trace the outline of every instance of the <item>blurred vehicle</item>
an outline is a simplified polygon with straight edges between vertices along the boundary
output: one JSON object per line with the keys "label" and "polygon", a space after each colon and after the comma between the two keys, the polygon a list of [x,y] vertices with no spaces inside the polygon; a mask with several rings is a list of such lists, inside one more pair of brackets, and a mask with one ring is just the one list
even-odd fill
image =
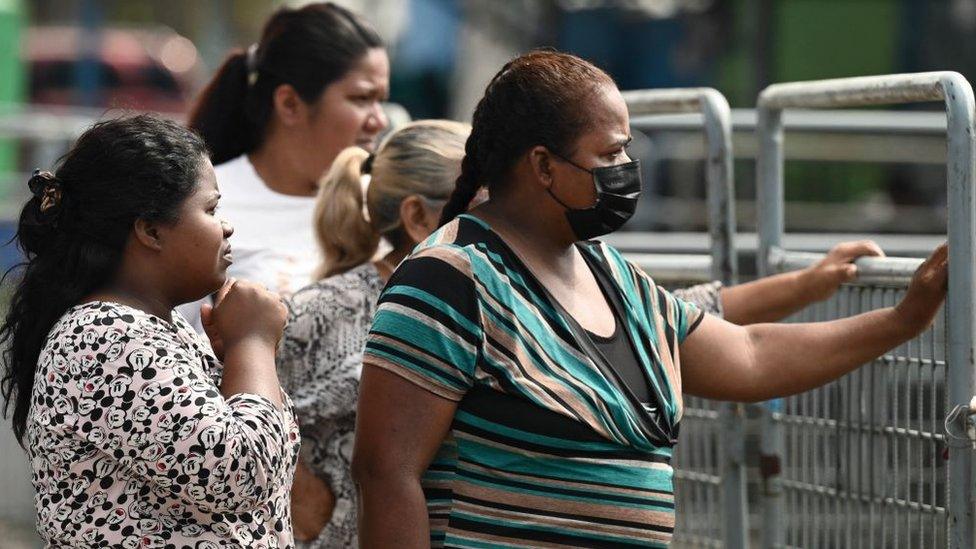
{"label": "blurred vehicle", "polygon": [[29,27],[21,54],[29,73],[29,101],[34,104],[147,110],[172,113],[185,111],[192,84],[202,69],[197,49],[190,40],[167,28],[151,29],[106,28],[85,36],[80,27],[65,26]]}

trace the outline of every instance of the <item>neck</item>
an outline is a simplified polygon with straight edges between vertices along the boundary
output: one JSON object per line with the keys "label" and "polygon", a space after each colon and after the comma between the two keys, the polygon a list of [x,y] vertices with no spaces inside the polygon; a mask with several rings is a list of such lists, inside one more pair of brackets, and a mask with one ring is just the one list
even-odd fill
{"label": "neck", "polygon": [[381,277],[384,281],[388,280],[390,275],[394,271],[396,267],[412,250],[414,246],[413,244],[409,247],[403,247],[393,250],[387,254],[379,261],[384,267],[379,269]]}
{"label": "neck", "polygon": [[407,248],[395,249],[388,253],[388,254],[382,259],[393,266],[395,266],[401,262],[412,250],[415,246],[415,244]]}
{"label": "neck", "polygon": [[172,322],[172,311],[176,304],[160,295],[158,291],[154,291],[139,284],[130,284],[125,281],[119,280],[87,297],[84,301],[107,301],[120,303],[158,317],[168,322]]}
{"label": "neck", "polygon": [[497,199],[493,198],[475,211],[475,215],[484,219],[519,255],[530,268],[565,273],[572,271],[576,255],[575,240],[566,236],[561,230],[564,224],[556,222],[548,215],[526,215],[524,204],[529,202],[518,200]]}
{"label": "neck", "polygon": [[290,153],[294,148],[283,142],[284,138],[280,133],[270,130],[267,138],[263,144],[254,151],[248,154],[248,158],[259,176],[270,189],[281,194],[297,196],[315,196],[317,189],[317,181],[309,179],[296,168],[296,163]]}

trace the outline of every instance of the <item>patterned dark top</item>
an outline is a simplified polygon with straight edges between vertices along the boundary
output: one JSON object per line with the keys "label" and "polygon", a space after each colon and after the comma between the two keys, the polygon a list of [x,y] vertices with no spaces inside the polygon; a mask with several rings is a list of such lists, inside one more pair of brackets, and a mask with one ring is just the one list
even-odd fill
{"label": "patterned dark top", "polygon": [[96,302],[74,306],[55,324],[39,357],[26,440],[36,498],[38,532],[50,547],[163,547],[203,549],[221,547],[279,548],[293,546],[289,494],[300,442],[298,427],[286,395],[281,411],[266,397],[241,393],[224,399],[218,390],[223,370],[207,343],[199,338],[180,315],[174,312],[173,323],[117,303]]}
{"label": "patterned dark top", "polygon": [[671,541],[674,524],[673,471],[669,461],[683,411],[679,346],[704,315],[698,308],[671,295],[611,247],[595,242],[580,244],[581,251],[611,278],[626,308],[623,325],[649,381],[652,399],[647,407],[632,396],[583,331],[485,222],[464,214],[432,235],[397,269],[383,293],[366,345],[364,364],[385,369],[458,405],[451,430],[423,479],[433,546],[455,547],[565,546],[663,547]]}
{"label": "patterned dark top", "polygon": [[367,263],[342,274],[330,277],[301,289],[289,298],[289,320],[278,357],[279,378],[295,404],[295,410],[302,433],[304,462],[329,485],[335,497],[335,506],[331,519],[315,541],[307,544],[298,542],[299,547],[340,548],[357,547],[356,492],[350,469],[354,437],[355,417],[364,342],[384,283],[372,263]]}

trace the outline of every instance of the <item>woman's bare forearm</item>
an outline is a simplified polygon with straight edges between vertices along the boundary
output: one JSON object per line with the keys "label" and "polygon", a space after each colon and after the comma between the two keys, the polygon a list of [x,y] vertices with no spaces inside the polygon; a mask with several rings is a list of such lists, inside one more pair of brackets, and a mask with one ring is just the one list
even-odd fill
{"label": "woman's bare forearm", "polygon": [[719,295],[725,319],[735,324],[744,325],[766,322],[774,322],[780,320],[801,309],[812,302],[814,296],[805,291],[803,270],[770,276],[746,283],[721,288]]}
{"label": "woman's bare forearm", "polygon": [[798,393],[818,387],[850,372],[913,337],[916,332],[893,307],[830,322],[795,324],[763,324],[747,327],[756,358],[756,390],[749,400],[755,401]]}
{"label": "woman's bare forearm", "polygon": [[758,324],[745,327],[735,326],[714,317],[707,317],[682,346],[682,372],[687,393],[716,399],[753,402],[799,393],[822,385],[844,375],[912,337],[918,332],[918,327],[911,324],[894,308],[886,308],[843,319],[828,322],[797,324]]}
{"label": "woman's bare forearm", "polygon": [[223,376],[220,388],[222,395],[226,398],[239,393],[249,393],[267,398],[278,407],[282,406],[280,386],[275,367],[275,347],[259,338],[254,337],[228,344],[225,350]]}

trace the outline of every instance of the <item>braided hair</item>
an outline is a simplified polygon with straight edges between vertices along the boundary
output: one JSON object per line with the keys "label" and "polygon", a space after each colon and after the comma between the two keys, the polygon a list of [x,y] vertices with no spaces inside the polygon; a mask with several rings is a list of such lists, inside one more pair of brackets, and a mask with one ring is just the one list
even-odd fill
{"label": "braided hair", "polygon": [[444,208],[440,223],[446,224],[465,211],[481,186],[487,186],[491,195],[503,192],[510,172],[519,158],[534,146],[543,145],[564,156],[570,157],[577,138],[592,124],[584,104],[605,85],[615,85],[609,75],[592,64],[574,55],[548,50],[537,50],[516,58],[506,64],[491,80],[473,115],[471,133],[465,144],[465,154],[452,196]]}

